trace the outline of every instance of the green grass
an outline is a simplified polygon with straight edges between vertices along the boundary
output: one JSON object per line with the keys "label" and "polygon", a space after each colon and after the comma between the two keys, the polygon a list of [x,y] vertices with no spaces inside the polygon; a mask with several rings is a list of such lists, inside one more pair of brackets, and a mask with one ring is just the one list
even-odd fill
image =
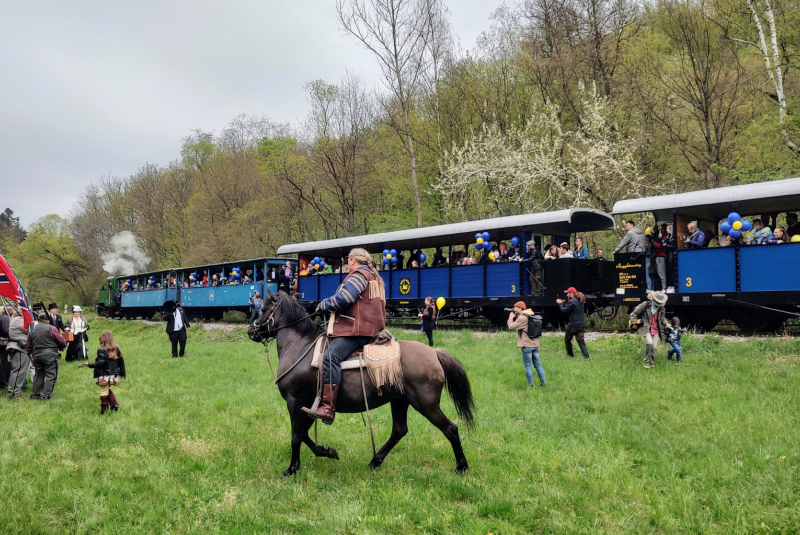
{"label": "green grass", "polygon": [[[775,362],[779,357],[800,354],[800,340],[761,339],[744,343],[728,343],[715,336],[685,339],[685,364],[668,364],[662,347],[654,371],[640,366],[642,342],[629,336],[589,343],[593,360],[566,359],[560,338],[543,337],[542,359],[549,385],[528,389],[512,333],[502,333],[478,340],[467,332],[438,332],[435,341],[466,364],[478,406],[476,429],[461,434],[471,470],[464,476],[453,475],[454,457],[447,439],[412,409],[409,433],[376,472],[367,467],[371,454],[369,434],[359,415],[339,415],[333,427],[320,426],[320,441],[338,448],[341,460],[317,459],[304,446],[301,472],[289,480],[278,477],[289,464],[289,424],[284,403],[272,381],[262,347],[249,341],[198,343],[220,335],[190,330],[187,359],[173,359],[162,326],[94,319],[90,333],[92,350],[102,329],[111,327],[124,351],[129,377],[115,391],[122,406],[118,414],[99,415],[99,393],[88,370],[64,362],[52,402],[1,402],[0,531],[7,533],[702,533],[796,532],[800,523],[798,392],[799,367],[796,358]],[[387,439],[390,425],[388,408],[372,412],[378,442]],[[402,333],[402,338],[421,340],[420,333]],[[443,410],[455,416],[448,397]]]}

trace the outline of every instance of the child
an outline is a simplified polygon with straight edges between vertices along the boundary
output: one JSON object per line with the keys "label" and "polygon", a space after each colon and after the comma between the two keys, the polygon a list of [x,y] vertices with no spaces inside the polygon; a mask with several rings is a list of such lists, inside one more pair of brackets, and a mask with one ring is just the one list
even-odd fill
{"label": "child", "polygon": [[118,411],[119,405],[110,387],[112,385],[119,385],[119,379],[126,377],[124,360],[120,350],[115,341],[111,331],[106,330],[101,335],[99,340],[100,346],[97,351],[97,357],[94,363],[84,363],[79,367],[89,367],[94,368],[94,376],[96,383],[101,389],[101,414],[105,413],[110,406],[112,411]]}
{"label": "child", "polygon": [[668,350],[667,356],[669,361],[672,359],[672,355],[675,354],[678,363],[682,362],[681,336],[682,330],[680,327],[680,321],[678,317],[672,317],[672,325],[667,334],[667,342],[671,345],[672,349]]}

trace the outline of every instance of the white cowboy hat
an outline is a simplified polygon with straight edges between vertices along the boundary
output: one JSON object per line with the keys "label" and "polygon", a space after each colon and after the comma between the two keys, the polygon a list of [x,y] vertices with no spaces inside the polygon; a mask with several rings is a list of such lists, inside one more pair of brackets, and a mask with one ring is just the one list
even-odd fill
{"label": "white cowboy hat", "polygon": [[74,312],[82,312],[82,310],[80,306],[78,305],[74,305],[72,311]]}
{"label": "white cowboy hat", "polygon": [[659,291],[652,291],[647,294],[647,298],[657,306],[662,307],[667,303],[668,297],[666,293]]}

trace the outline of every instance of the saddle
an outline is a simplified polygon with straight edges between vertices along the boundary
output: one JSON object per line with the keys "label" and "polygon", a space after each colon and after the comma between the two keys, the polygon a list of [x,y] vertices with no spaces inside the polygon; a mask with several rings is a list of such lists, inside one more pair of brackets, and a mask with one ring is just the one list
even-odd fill
{"label": "saddle", "polygon": [[[402,370],[400,366],[401,356],[401,349],[399,343],[393,335],[384,329],[372,339],[370,343],[355,351],[341,363],[341,370],[366,368],[373,383],[378,390],[386,384],[396,386],[402,393],[403,387],[403,381]],[[328,341],[326,337],[319,337],[314,349],[311,366],[319,369],[319,364]]]}

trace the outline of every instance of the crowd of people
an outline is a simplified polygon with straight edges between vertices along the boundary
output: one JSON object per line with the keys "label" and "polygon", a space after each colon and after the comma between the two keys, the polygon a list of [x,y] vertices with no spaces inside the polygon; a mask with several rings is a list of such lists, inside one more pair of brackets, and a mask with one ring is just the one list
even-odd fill
{"label": "crowd of people", "polygon": [[[717,233],[713,228],[701,229],[696,222],[689,222],[686,227],[686,233],[676,237],[673,231],[673,225],[665,223],[643,230],[632,221],[626,221],[626,234],[614,252],[646,253],[647,288],[651,291],[662,291],[672,294],[675,290],[675,254],[678,248],[678,239],[685,249],[695,249],[734,246],[735,245],[745,246],[790,243],[793,236],[800,235],[800,224],[796,213],[785,213],[786,226],[777,226],[778,215],[765,215],[752,220],[752,230],[743,231],[737,239],[724,232]],[[598,251],[598,258],[602,257],[602,252]]]}
{"label": "crowd of people", "polygon": [[60,370],[61,352],[66,350],[66,362],[85,361],[79,367],[94,367],[96,384],[101,387],[101,412],[105,413],[109,406],[115,411],[119,405],[109,385],[119,385],[119,379],[125,377],[124,360],[111,332],[105,330],[100,337],[97,358],[94,362],[88,362],[87,342],[89,325],[84,317],[80,306],[73,306],[73,316],[66,322],[60,317],[57,303],[51,303],[46,310],[34,309],[34,319],[26,328],[23,316],[15,303],[7,302],[0,309],[0,387],[6,388],[9,400],[20,401],[30,382],[32,400],[50,400],[54,394]]}
{"label": "crowd of people", "polygon": [[[146,279],[140,284],[139,279],[124,282],[120,288],[120,292],[161,289],[167,286],[175,288],[177,284],[184,288],[245,285],[263,281],[264,277],[262,270],[257,269],[241,272],[237,267],[237,271],[227,272],[223,269],[218,273],[211,273],[207,270],[197,274],[195,279],[194,274],[178,278],[172,276],[161,278],[154,277]],[[267,270],[267,280],[274,281],[283,278],[291,279],[296,276],[295,268],[289,260],[282,266],[273,266]]]}
{"label": "crowd of people", "polygon": [[[471,245],[458,246],[452,249],[450,257],[445,256],[441,247],[436,248],[434,254],[431,259],[420,250],[402,251],[398,253],[397,262],[384,265],[375,262],[376,271],[391,269],[416,269],[420,268],[477,265],[489,263],[517,262],[529,260],[535,261],[552,260],[563,258],[590,259],[589,250],[584,241],[583,237],[579,236],[575,239],[574,248],[567,242],[563,242],[559,245],[549,244],[544,247],[545,255],[541,253],[534,240],[530,240],[526,243],[528,255],[524,254],[521,245],[519,248],[500,240],[492,247],[491,251],[483,250],[477,250],[471,255]],[[323,269],[312,269],[308,263],[300,261],[299,276],[308,276],[337,273],[348,273],[348,266],[334,268],[327,260]],[[598,249],[594,258],[599,259],[605,259],[603,249]],[[490,257],[489,252],[495,253]],[[463,247],[463,251],[456,248]],[[319,257],[325,262],[325,258]]]}

